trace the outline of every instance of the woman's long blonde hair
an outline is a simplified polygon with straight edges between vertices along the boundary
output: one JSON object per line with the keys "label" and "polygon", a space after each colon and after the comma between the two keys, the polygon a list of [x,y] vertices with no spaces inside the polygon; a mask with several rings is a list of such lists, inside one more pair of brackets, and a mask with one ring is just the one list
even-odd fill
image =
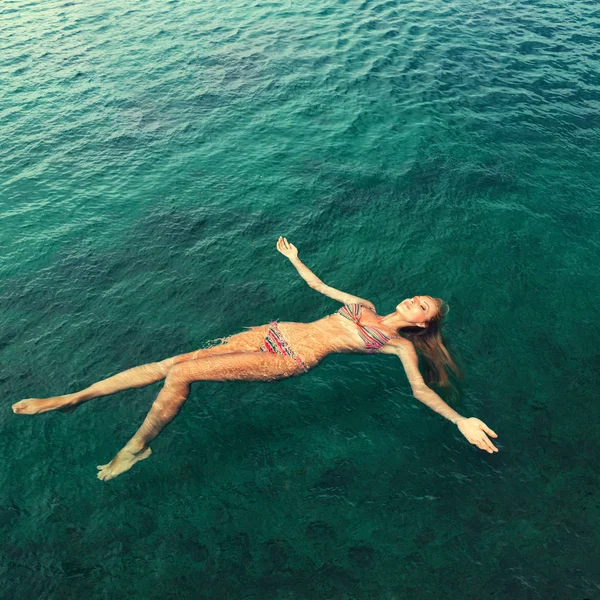
{"label": "woman's long blonde hair", "polygon": [[426,361],[427,367],[426,380],[428,384],[444,387],[450,387],[448,371],[458,378],[460,373],[455,363],[444,344],[442,334],[443,318],[449,309],[440,298],[433,298],[438,306],[438,311],[425,328],[415,326],[399,329],[403,336],[411,341]]}

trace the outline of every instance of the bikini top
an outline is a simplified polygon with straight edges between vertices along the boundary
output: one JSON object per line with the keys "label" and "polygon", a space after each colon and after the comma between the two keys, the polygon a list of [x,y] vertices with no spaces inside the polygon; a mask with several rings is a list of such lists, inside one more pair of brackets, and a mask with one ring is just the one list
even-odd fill
{"label": "bikini top", "polygon": [[360,322],[362,311],[362,305],[358,304],[348,304],[340,308],[336,313],[354,322],[357,326],[359,335],[365,344],[365,348],[367,352],[375,352],[387,343],[391,338],[378,328],[373,326],[363,326]]}

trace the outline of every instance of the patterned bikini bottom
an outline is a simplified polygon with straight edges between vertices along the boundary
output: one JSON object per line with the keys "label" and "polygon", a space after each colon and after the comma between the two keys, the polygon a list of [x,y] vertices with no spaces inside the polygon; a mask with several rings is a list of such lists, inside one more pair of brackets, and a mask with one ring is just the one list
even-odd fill
{"label": "patterned bikini bottom", "polygon": [[260,348],[260,352],[267,352],[273,354],[288,356],[294,359],[298,365],[298,375],[309,370],[309,369],[301,358],[301,357],[294,353],[289,344],[280,331],[277,320],[270,323],[267,335],[262,346]]}

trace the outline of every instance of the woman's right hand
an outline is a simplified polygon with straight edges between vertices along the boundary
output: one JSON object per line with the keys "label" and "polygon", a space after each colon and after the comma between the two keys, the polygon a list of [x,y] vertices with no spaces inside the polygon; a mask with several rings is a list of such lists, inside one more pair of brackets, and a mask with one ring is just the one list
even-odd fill
{"label": "woman's right hand", "polygon": [[298,251],[296,247],[292,244],[288,242],[286,238],[280,236],[277,243],[277,250],[289,259],[291,260],[298,256]]}

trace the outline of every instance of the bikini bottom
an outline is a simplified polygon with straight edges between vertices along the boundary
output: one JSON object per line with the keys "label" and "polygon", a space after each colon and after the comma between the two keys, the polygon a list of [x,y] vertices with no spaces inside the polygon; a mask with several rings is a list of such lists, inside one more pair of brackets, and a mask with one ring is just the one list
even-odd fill
{"label": "bikini bottom", "polygon": [[280,330],[277,321],[271,322],[263,344],[260,348],[260,352],[267,352],[273,354],[288,356],[294,359],[298,365],[298,371],[296,374],[298,375],[309,370],[309,369],[301,358],[301,357],[294,353],[289,344],[285,339]]}

